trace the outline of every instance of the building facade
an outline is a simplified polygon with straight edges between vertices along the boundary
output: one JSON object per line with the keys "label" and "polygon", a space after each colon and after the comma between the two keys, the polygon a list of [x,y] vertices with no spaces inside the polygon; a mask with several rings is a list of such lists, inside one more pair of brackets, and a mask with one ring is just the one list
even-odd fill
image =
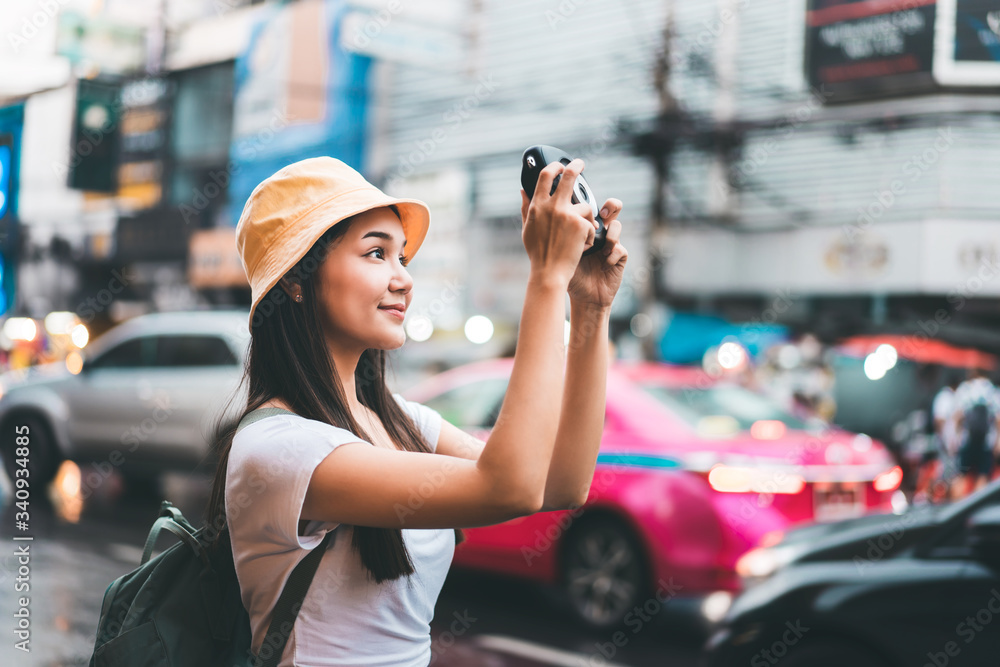
{"label": "building facade", "polygon": [[[775,321],[817,331],[826,338],[882,328],[946,330],[957,343],[986,344],[1000,286],[995,222],[1000,211],[990,184],[996,182],[998,79],[989,71],[996,34],[989,9],[961,2],[861,3],[799,0],[617,3],[589,2],[457,3],[452,11],[461,30],[463,55],[456,61],[386,56],[379,60],[380,139],[372,167],[390,188],[415,193],[442,179],[462,182],[468,190],[449,190],[464,212],[455,224],[439,225],[444,242],[429,244],[440,281],[465,275],[465,312],[488,311],[514,322],[527,266],[519,242],[518,159],[523,148],[536,142],[557,145],[588,159],[587,176],[599,196],[616,196],[625,202],[626,241],[633,250],[626,285],[618,305],[622,318],[649,306],[647,280],[659,280],[658,299],[671,309],[721,314],[733,321]],[[981,54],[968,56],[980,69],[963,78],[954,56],[978,39]],[[958,45],[944,71],[937,57],[945,44]],[[955,33],[977,18],[983,18],[975,35]],[[667,172],[661,179],[656,162],[636,154],[662,157]],[[661,335],[669,318],[653,317]],[[657,190],[664,190],[662,213],[657,213]]]}
{"label": "building facade", "polygon": [[[871,1],[829,0],[641,0],[627,4],[596,0],[386,2],[307,0],[292,3],[176,0],[157,7],[117,0],[102,5],[66,0],[57,16],[8,26],[33,35],[22,45],[43,85],[19,90],[9,77],[3,102],[25,104],[19,216],[32,241],[23,259],[20,301],[27,315],[65,308],[113,320],[149,310],[248,304],[250,295],[234,248],[234,226],[252,186],[284,164],[313,155],[339,156],[391,193],[427,200],[434,214],[428,240],[411,266],[418,285],[410,315],[422,325],[408,330],[431,356],[467,343],[462,326],[476,314],[490,317],[497,336],[475,354],[500,353],[515,337],[528,267],[520,238],[520,156],[530,144],[553,144],[587,160],[587,178],[599,198],[619,197],[630,262],[613,314],[614,332],[623,345],[662,338],[675,311],[721,315],[733,322],[774,322],[832,337],[880,329],[941,331],[956,342],[1000,347],[989,332],[1000,293],[1000,248],[995,240],[999,82],[996,68],[1000,6],[956,0]],[[109,186],[88,165],[113,144],[115,158]],[[100,108],[103,85],[117,86],[117,103]],[[122,288],[100,304],[113,279]],[[100,131],[114,119],[115,133]]]}
{"label": "building facade", "polygon": [[[759,318],[777,302],[785,302],[783,319],[834,336],[869,330],[921,331],[961,343],[998,345],[987,333],[996,320],[1000,280],[996,224],[1000,218],[1000,203],[992,194],[1000,166],[996,159],[998,144],[1000,3],[937,2],[863,3],[785,0],[763,3],[737,1],[713,3],[675,3],[679,67],[674,78],[676,94],[693,116],[711,119],[733,129],[735,149],[708,157],[690,142],[681,141],[673,157],[676,166],[671,200],[672,254],[665,278],[679,305],[712,309],[740,319]],[[686,54],[711,54],[712,64],[700,66]]]}

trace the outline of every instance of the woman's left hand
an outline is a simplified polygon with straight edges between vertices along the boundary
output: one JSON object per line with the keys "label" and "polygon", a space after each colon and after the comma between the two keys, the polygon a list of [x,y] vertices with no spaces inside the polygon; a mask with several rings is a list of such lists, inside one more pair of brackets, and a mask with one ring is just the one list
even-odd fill
{"label": "woman's left hand", "polygon": [[610,197],[602,207],[601,216],[607,229],[605,243],[602,249],[593,254],[582,257],[569,284],[568,292],[572,302],[582,305],[608,308],[620,287],[628,254],[627,250],[620,242],[622,226],[617,218],[622,208],[622,201]]}

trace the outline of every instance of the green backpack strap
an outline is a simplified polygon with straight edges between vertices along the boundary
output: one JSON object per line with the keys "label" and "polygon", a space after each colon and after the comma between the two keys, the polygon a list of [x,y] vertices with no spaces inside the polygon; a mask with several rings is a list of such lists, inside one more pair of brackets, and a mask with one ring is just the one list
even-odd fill
{"label": "green backpack strap", "polygon": [[165,529],[181,539],[196,553],[206,566],[211,566],[204,548],[199,542],[196,537],[183,526],[178,524],[170,517],[161,517],[155,522],[144,546],[140,566],[145,564],[149,559],[158,537]]}
{"label": "green backpack strap", "polygon": [[204,549],[195,536],[196,529],[189,523],[180,511],[168,501],[164,499],[161,503],[160,514],[152,527],[145,543],[141,559],[140,566],[148,561],[157,540],[163,529],[171,532],[189,545],[208,567],[209,561]]}
{"label": "green backpack strap", "polygon": [[237,432],[249,425],[255,422],[268,417],[280,414],[291,414],[295,415],[296,413],[282,408],[272,407],[260,408],[252,411],[243,417],[237,428]]}
{"label": "green backpack strap", "polygon": [[[252,663],[259,667],[277,667],[304,599],[313,579],[322,557],[329,545],[335,539],[336,529],[327,532],[321,544],[310,552],[293,570],[275,605],[274,612],[266,634],[261,645],[261,650]],[[272,651],[266,657],[262,657],[267,647]],[[282,632],[283,627],[288,629]]]}
{"label": "green backpack strap", "polygon": [[[336,536],[336,529],[327,532],[321,544],[310,552],[293,570],[275,605],[273,615],[266,634],[262,642],[260,653],[254,657],[253,664],[257,667],[277,667],[280,661],[296,619],[323,555]],[[243,417],[237,428],[237,432],[256,421],[279,414],[297,414],[282,408],[271,407],[255,409]]]}

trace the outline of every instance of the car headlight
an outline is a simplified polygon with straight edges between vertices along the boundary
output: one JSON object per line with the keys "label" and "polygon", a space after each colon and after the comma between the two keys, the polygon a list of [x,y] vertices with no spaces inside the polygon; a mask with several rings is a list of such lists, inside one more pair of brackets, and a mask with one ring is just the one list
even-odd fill
{"label": "car headlight", "polygon": [[734,597],[732,593],[728,591],[715,591],[704,598],[700,606],[700,610],[703,617],[708,621],[713,624],[719,623],[725,616],[732,604]]}
{"label": "car headlight", "polygon": [[777,545],[777,546],[753,548],[742,555],[737,561],[735,567],[737,573],[747,586],[772,576],[777,570],[791,562],[799,554],[799,549],[790,545]]}

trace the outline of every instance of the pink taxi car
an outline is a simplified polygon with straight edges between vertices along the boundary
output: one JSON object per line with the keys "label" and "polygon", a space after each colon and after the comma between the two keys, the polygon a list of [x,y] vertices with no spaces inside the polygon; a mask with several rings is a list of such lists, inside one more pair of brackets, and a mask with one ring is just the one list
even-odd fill
{"label": "pink taxi car", "polygon": [[[766,398],[738,385],[714,380],[699,369],[648,363],[635,364],[616,363],[609,369],[604,436],[587,504],[575,510],[539,513],[493,526],[467,529],[467,541],[456,550],[455,566],[512,575],[558,586],[574,615],[591,627],[605,629],[636,621],[651,599],[695,609],[710,622],[722,617],[740,584],[736,562],[751,548],[778,539],[785,528],[801,522],[826,521],[889,509],[903,475],[882,444],[868,437],[824,425],[809,425],[782,411]],[[513,360],[501,359],[461,366],[431,378],[404,393],[440,412],[445,419],[485,440],[500,411]]]}

